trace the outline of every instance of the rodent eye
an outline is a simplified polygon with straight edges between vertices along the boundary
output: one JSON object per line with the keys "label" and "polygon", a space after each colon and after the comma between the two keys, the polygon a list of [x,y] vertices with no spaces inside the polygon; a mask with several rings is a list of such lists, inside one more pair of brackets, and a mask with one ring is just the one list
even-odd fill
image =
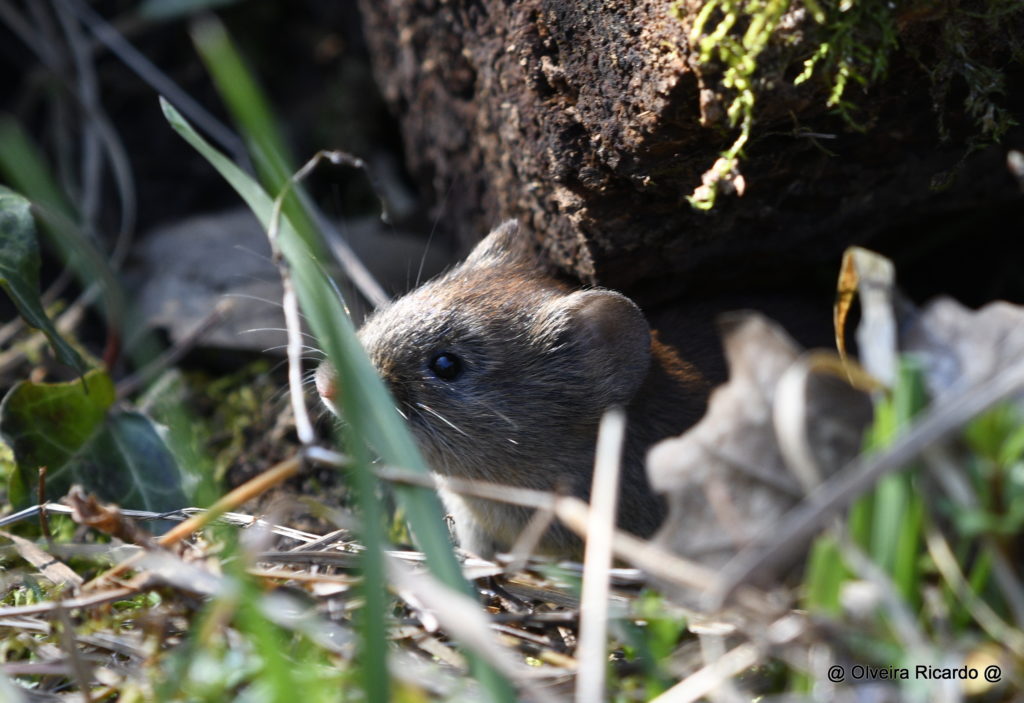
{"label": "rodent eye", "polygon": [[451,381],[457,378],[462,373],[462,363],[460,358],[456,355],[450,352],[441,352],[434,356],[428,365],[432,373],[442,380]]}

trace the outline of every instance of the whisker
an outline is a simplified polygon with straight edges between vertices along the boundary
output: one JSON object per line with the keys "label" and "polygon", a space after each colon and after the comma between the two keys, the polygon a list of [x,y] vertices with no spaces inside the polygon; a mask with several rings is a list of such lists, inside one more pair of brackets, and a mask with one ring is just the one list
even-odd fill
{"label": "whisker", "polygon": [[518,424],[503,413],[497,410],[489,404],[481,400],[477,399],[477,403],[481,405],[486,409],[507,423],[514,430],[518,430],[519,428]]}
{"label": "whisker", "polygon": [[272,265],[274,263],[271,255],[263,251],[258,251],[248,246],[239,244],[234,247],[237,250],[251,256],[256,259]]}
{"label": "whisker", "polygon": [[268,373],[272,374],[280,370],[284,366],[289,362],[286,358],[278,361],[269,369]]}
{"label": "whisker", "polygon": [[468,437],[469,435],[446,418],[425,404],[418,401],[415,405],[442,421],[450,427],[463,435]]}
{"label": "whisker", "polygon": [[[224,293],[222,297],[230,298],[246,299],[266,304],[270,306],[283,309],[283,303],[279,301],[273,300],[250,294],[242,293]],[[299,313],[299,318],[304,321],[308,321],[308,317],[300,310]]]}
{"label": "whisker", "polygon": [[435,219],[425,245],[420,260],[415,281],[415,287],[419,287],[422,279],[423,270],[430,247],[441,218],[441,212],[447,203],[455,184],[456,179],[454,177],[445,195],[442,199],[438,212],[440,212]]}
{"label": "whisker", "polygon": [[225,293],[222,297],[231,298],[246,299],[267,304],[273,307],[283,308],[283,303],[279,301],[273,300],[250,294],[240,293]]}
{"label": "whisker", "polygon": [[[307,345],[303,345],[299,348],[307,352],[313,352],[322,355],[321,357],[301,357],[306,360],[316,360],[323,357],[323,352],[317,348]],[[264,353],[288,348],[288,344],[283,344],[281,345],[277,345],[265,348],[262,350]]]}
{"label": "whisker", "polygon": [[[240,333],[269,332],[282,332],[286,333],[288,332],[287,328],[261,327],[263,328],[252,328],[240,331]],[[316,341],[315,335],[307,332],[299,331],[300,335]]]}

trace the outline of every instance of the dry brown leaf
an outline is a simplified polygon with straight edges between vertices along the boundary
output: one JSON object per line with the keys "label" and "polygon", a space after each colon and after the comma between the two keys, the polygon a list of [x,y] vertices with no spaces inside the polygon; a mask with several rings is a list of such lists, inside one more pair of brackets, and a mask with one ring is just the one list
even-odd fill
{"label": "dry brown leaf", "polygon": [[858,342],[861,365],[885,385],[891,385],[895,379],[896,367],[896,325],[894,308],[897,297],[895,268],[891,260],[872,251],[858,247],[850,247],[844,253],[837,284],[837,292],[833,315],[837,349],[842,360],[846,362],[845,326],[855,295],[860,297],[861,318],[856,337]]}
{"label": "dry brown leaf", "polygon": [[[805,356],[779,326],[761,315],[748,313],[728,316],[725,321],[725,351],[730,370],[730,380],[713,392],[705,417],[683,436],[658,443],[648,456],[648,472],[654,488],[668,496],[670,515],[654,539],[663,547],[711,566],[721,565],[743,547],[771,539],[771,526],[801,497],[805,488],[821,479],[813,477],[842,465],[856,454],[864,426],[871,416],[870,401],[835,374],[840,364],[821,364],[821,355]],[[803,470],[798,481],[787,460],[795,453],[802,457]],[[779,382],[786,375],[791,379],[780,404]]]}
{"label": "dry brown leaf", "polygon": [[127,543],[150,547],[153,541],[152,535],[133,520],[123,514],[117,505],[101,503],[95,495],[87,493],[79,485],[73,485],[64,500],[72,509],[72,519],[78,523],[98,530]]}
{"label": "dry brown leaf", "polygon": [[949,392],[976,385],[1024,357],[1024,307],[1001,301],[990,303],[975,312],[949,298],[940,298],[931,302],[911,319],[900,325],[905,331],[901,339],[901,348],[904,352],[912,354],[921,361],[927,387],[933,402],[940,403]]}

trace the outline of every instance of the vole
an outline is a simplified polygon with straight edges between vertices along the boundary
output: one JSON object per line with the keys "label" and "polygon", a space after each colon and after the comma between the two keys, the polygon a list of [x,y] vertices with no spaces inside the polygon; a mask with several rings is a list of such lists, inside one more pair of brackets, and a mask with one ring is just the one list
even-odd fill
{"label": "vole", "polygon": [[[576,287],[547,272],[521,236],[516,221],[508,221],[483,238],[463,263],[374,313],[359,330],[359,338],[409,424],[430,467],[439,475],[481,480],[546,491],[563,491],[588,500],[599,420],[609,406],[625,407],[628,427],[621,472],[618,525],[640,537],[652,535],[664,517],[665,505],[650,489],[644,467],[645,450],[657,440],[679,433],[702,416],[710,384],[699,371],[653,333],[641,309],[624,295],[609,289]],[[526,509],[442,490],[441,496],[453,519],[460,546],[484,557],[511,546],[532,515]],[[542,540],[539,549],[554,556],[579,556],[581,542],[561,525],[552,526]],[[316,373],[317,391],[332,410],[336,375],[326,363]]]}

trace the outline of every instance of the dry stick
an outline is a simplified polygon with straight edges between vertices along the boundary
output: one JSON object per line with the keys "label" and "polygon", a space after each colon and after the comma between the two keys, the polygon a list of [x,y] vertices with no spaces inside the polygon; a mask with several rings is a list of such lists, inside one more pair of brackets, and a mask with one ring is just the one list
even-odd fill
{"label": "dry stick", "polygon": [[[366,166],[361,160],[340,152],[319,151],[286,181],[275,199],[267,235],[273,254],[273,261],[277,268],[282,281],[283,291],[282,307],[285,317],[288,343],[287,348],[290,396],[298,437],[303,445],[311,445],[316,438],[305,404],[302,380],[303,343],[298,302],[290,272],[290,267],[278,245],[281,214],[285,199],[298,183],[305,179],[320,162],[325,159],[336,165],[346,164],[361,168]],[[357,258],[354,263],[350,261],[343,262],[347,272],[368,298],[378,304],[386,299],[381,288]]]}
{"label": "dry stick", "polygon": [[282,308],[284,313],[287,336],[287,347],[289,394],[298,437],[303,446],[312,444],[315,440],[315,433],[306,408],[302,382],[302,368],[303,344],[297,298],[291,278],[289,264],[284,257],[278,244],[279,227],[284,199],[298,181],[310,172],[319,159],[314,157],[285,183],[275,199],[267,234],[272,253],[272,259],[279,272],[283,287]]}
{"label": "dry stick", "polygon": [[[261,494],[270,488],[296,475],[301,467],[301,456],[296,456],[281,462],[221,497],[207,511],[193,516],[179,524],[157,539],[157,543],[163,547],[169,547],[202,528],[233,508]],[[129,557],[83,586],[83,591],[95,589],[102,583],[123,573],[142,558],[146,552],[140,552]]]}
{"label": "dry stick", "polygon": [[84,703],[92,703],[92,698],[90,690],[90,683],[94,678],[91,669],[83,659],[78,649],[74,630],[74,626],[67,610],[59,599],[55,603],[56,607],[54,613],[56,620],[60,622],[60,631],[59,636],[61,647],[68,659],[72,675],[77,684]]}
{"label": "dry stick", "polygon": [[[649,575],[687,587],[702,590],[709,590],[718,580],[717,572],[699,563],[678,555],[654,543],[615,528],[613,535],[613,551],[616,557],[641,569]],[[485,498],[530,508],[553,510],[560,521],[579,536],[586,537],[589,511],[587,503],[578,498],[553,494],[529,489],[513,488],[500,484],[447,477],[445,486],[457,494]],[[431,476],[386,466],[375,468],[375,474],[381,479],[399,483],[436,488]]]}
{"label": "dry stick", "polygon": [[[390,299],[383,288],[340,233],[311,205],[310,209],[316,223],[321,228],[332,232],[332,240],[329,244],[330,250],[350,281],[355,285],[363,296],[376,307],[384,306]],[[302,180],[324,159],[335,165],[352,167],[365,171],[376,194],[376,183],[368,166],[364,160],[341,151],[318,151],[291,179],[292,185],[296,184]],[[382,208],[382,218],[387,220],[387,208],[385,200],[378,195]]]}
{"label": "dry stick", "polygon": [[[47,503],[46,484],[46,480],[48,472],[48,466],[43,465],[38,468],[38,487],[37,491],[40,504],[45,506]],[[48,516],[46,510],[39,511],[39,520],[41,531],[51,551],[55,543],[50,528]]]}
{"label": "dry stick", "polygon": [[753,644],[745,643],[729,651],[715,661],[705,666],[653,700],[651,703],[690,703],[706,696],[719,687],[721,683],[746,670],[755,665],[761,659],[758,650]]}
{"label": "dry stick", "polygon": [[605,675],[607,659],[607,626],[609,585],[609,573],[612,563],[612,544],[618,495],[618,481],[625,430],[625,414],[620,408],[607,410],[602,419],[598,433],[595,466],[587,525],[580,612],[580,633],[576,656],[580,666],[576,678],[575,700],[579,703],[604,700],[605,696]]}
{"label": "dry stick", "polygon": [[525,527],[520,533],[511,549],[512,558],[507,565],[508,570],[514,572],[521,571],[526,565],[530,556],[534,553],[542,538],[554,521],[555,517],[553,506],[541,506],[536,509]]}
{"label": "dry stick", "polygon": [[254,498],[274,486],[296,475],[301,468],[302,456],[295,456],[281,462],[226,494],[217,501],[204,513],[198,514],[181,523],[160,537],[157,541],[160,546],[167,547],[176,543],[215,520],[223,514],[243,503]]}
{"label": "dry stick", "polygon": [[[675,554],[650,541],[635,536],[629,533],[616,529],[613,533],[613,551],[616,557],[641,569],[648,575],[687,587],[706,591],[717,582],[717,573],[708,567]],[[555,512],[561,522],[582,537],[586,537],[586,523],[589,512],[587,504],[578,498],[570,497],[558,497],[555,502]]]}
{"label": "dry stick", "polygon": [[[650,575],[687,587],[702,590],[709,590],[718,580],[717,572],[698,563],[675,554],[649,541],[615,528],[613,535],[613,550],[615,557],[642,569]],[[445,477],[445,488],[456,493],[541,510],[553,510],[560,521],[581,537],[587,537],[588,504],[578,498],[483,481]],[[374,467],[374,472],[379,479],[397,483],[437,489],[437,484],[433,475],[415,472],[393,466],[383,465]],[[333,467],[347,467],[350,463],[349,458],[339,453],[319,447],[310,447],[305,454],[309,460]]]}
{"label": "dry stick", "polygon": [[858,457],[786,515],[771,530],[775,537],[771,545],[745,548],[721,570],[718,584],[707,596],[706,607],[717,609],[734,594],[738,587],[772,566],[787,563],[828,520],[873,486],[880,478],[909,464],[927,449],[948,436],[984,410],[1024,389],[1024,360],[1006,368],[983,382],[959,392],[953,392],[936,405],[907,433],[896,440],[885,453]]}
{"label": "dry stick", "polygon": [[901,646],[900,651],[904,652],[909,660],[927,658],[929,648],[927,639],[910,608],[898,592],[890,576],[870,558],[853,540],[849,535],[837,531],[837,542],[842,559],[852,570],[858,579],[872,585],[878,593],[880,605],[885,608],[890,626]]}
{"label": "dry stick", "polygon": [[[314,204],[309,204],[309,210],[317,227],[330,235],[327,242],[329,250],[348,278],[365,298],[375,307],[381,307],[387,304],[390,298],[371,272],[362,261],[336,227],[328,221]],[[346,165],[363,171],[381,205],[381,220],[386,223],[390,222],[390,217],[388,204],[370,167],[363,159],[341,151],[319,151],[310,162],[325,158],[335,165]]]}
{"label": "dry stick", "polygon": [[[711,665],[719,661],[726,653],[726,638],[728,634],[721,629],[713,627],[701,628],[693,627],[692,631],[697,635],[702,662],[706,665]],[[708,697],[712,703],[743,703],[744,699],[731,678],[725,678],[719,682],[710,693]]]}
{"label": "dry stick", "polygon": [[236,161],[248,163],[247,151],[241,139],[208,111],[140,52],[113,27],[86,3],[81,0],[66,0],[65,7],[83,22],[98,40],[158,93],[163,95],[194,123],[198,125],[235,157]]}
{"label": "dry stick", "polygon": [[415,593],[418,600],[431,611],[449,635],[482,657],[510,681],[515,682],[528,696],[528,700],[553,702],[559,700],[556,696],[535,685],[529,678],[533,673],[528,666],[519,664],[496,640],[491,629],[491,623],[474,599],[448,587],[427,573],[414,574],[408,566],[393,558],[388,558],[387,563],[390,580],[400,588]]}
{"label": "dry stick", "polygon": [[38,615],[46,615],[50,616],[60,607],[70,610],[95,606],[125,599],[136,594],[139,589],[132,587],[119,587],[89,595],[57,601],[52,601],[29,605],[21,606],[0,607],[0,618],[20,617]]}
{"label": "dry stick", "polygon": [[[703,565],[680,556],[649,541],[617,529],[613,531],[612,548],[616,557],[641,569],[653,576],[690,588],[706,591],[718,581],[717,572]],[[498,483],[449,477],[445,477],[445,488],[455,493],[541,510],[552,510],[564,525],[581,537],[586,537],[589,509],[586,503],[578,498],[524,488],[517,488]],[[437,484],[433,476],[391,466],[376,466],[374,472],[380,480],[437,489]],[[306,454],[308,459],[331,466],[342,467],[349,465],[348,456],[319,447],[310,447]]]}

